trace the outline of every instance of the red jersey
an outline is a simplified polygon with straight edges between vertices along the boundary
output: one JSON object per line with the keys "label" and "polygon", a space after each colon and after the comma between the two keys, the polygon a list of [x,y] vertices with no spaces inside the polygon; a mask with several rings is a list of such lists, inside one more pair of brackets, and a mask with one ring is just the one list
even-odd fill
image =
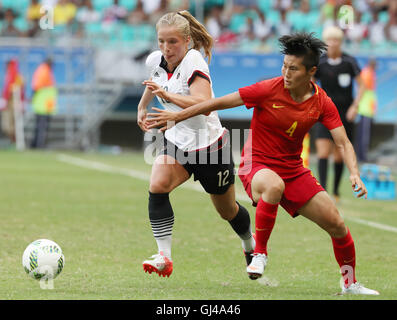
{"label": "red jersey", "polygon": [[254,107],[254,111],[251,123],[250,134],[242,152],[240,171],[244,171],[244,166],[249,170],[251,162],[263,163],[284,178],[293,177],[303,166],[301,155],[304,136],[318,120],[330,130],[342,126],[341,120],[338,111],[331,99],[326,95],[325,91],[312,82],[315,91],[311,97],[302,103],[295,102],[292,98],[288,89],[284,88],[283,76],[271,79],[262,81],[239,89],[240,96],[248,109]]}

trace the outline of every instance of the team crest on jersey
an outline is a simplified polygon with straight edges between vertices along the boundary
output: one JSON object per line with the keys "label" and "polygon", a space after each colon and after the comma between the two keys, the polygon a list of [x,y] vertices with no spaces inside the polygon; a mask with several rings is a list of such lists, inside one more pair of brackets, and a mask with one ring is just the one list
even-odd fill
{"label": "team crest on jersey", "polygon": [[308,112],[307,115],[309,119],[313,119],[318,120],[318,119],[320,116],[320,112],[317,108],[313,106]]}

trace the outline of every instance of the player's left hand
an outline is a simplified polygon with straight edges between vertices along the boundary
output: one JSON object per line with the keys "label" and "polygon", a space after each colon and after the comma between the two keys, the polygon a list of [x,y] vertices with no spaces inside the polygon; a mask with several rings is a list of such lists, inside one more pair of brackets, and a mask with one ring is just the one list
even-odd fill
{"label": "player's left hand", "polygon": [[158,112],[156,113],[149,113],[147,114],[148,118],[147,120],[148,126],[149,129],[154,128],[159,128],[159,131],[163,132],[168,129],[172,128],[178,121],[177,120],[177,112],[167,111],[169,110],[159,109],[154,107],[151,109]]}
{"label": "player's left hand", "polygon": [[357,175],[351,175],[350,178],[351,183],[353,191],[355,192],[359,192],[357,195],[358,198],[363,197],[363,195],[366,200],[367,198],[367,190],[364,183],[362,182],[361,178]]}
{"label": "player's left hand", "polygon": [[149,80],[146,80],[141,83],[144,85],[146,85],[147,88],[152,91],[152,93],[156,95],[158,97],[166,101],[170,100],[169,99],[168,94],[169,93],[165,90],[159,85],[153,81]]}

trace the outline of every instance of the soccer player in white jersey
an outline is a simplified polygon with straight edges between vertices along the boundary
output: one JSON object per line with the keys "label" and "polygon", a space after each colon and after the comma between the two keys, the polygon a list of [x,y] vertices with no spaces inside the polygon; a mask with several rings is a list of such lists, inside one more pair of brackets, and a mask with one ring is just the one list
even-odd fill
{"label": "soccer player in white jersey", "polygon": [[[227,220],[241,239],[247,263],[251,263],[255,242],[251,230],[249,212],[235,200],[234,176],[234,168],[228,131],[222,127],[216,111],[206,115],[200,115],[179,123],[171,129],[166,131],[164,147],[155,160],[152,169],[149,190],[149,217],[152,229],[158,248],[158,253],[143,262],[144,272],[155,272],[161,276],[170,276],[173,269],[171,254],[172,229],[174,222],[174,214],[169,198],[169,193],[194,175],[194,180],[198,180],[209,195],[217,211],[223,219]],[[203,49],[210,61],[213,40],[203,25],[187,11],[166,13],[156,25],[159,49],[148,56],[146,64],[150,72],[150,80],[143,81],[146,87],[138,106],[137,123],[144,132],[148,131],[147,107],[155,95],[164,108],[171,111],[178,111],[214,97],[208,65],[199,50]]]}

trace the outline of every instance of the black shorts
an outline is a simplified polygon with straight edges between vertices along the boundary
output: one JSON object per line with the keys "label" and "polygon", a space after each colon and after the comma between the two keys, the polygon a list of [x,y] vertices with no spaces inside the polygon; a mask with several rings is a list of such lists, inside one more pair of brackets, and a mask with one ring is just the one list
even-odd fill
{"label": "black shorts", "polygon": [[[319,122],[315,124],[315,139],[322,138],[328,139],[332,140],[332,137],[330,131],[321,123]],[[342,123],[346,131],[348,137],[351,142],[353,142],[354,124],[353,122],[342,121]]]}
{"label": "black shorts", "polygon": [[171,142],[164,138],[164,145],[159,154],[160,155],[168,155],[172,157],[183,166],[190,175],[194,174],[194,181],[198,180],[208,194],[223,194],[228,190],[229,186],[234,184],[235,180],[234,162],[232,156],[232,151],[230,141],[230,136],[229,131],[225,130],[224,134],[214,143],[207,147],[199,150],[186,152],[181,150]]}

